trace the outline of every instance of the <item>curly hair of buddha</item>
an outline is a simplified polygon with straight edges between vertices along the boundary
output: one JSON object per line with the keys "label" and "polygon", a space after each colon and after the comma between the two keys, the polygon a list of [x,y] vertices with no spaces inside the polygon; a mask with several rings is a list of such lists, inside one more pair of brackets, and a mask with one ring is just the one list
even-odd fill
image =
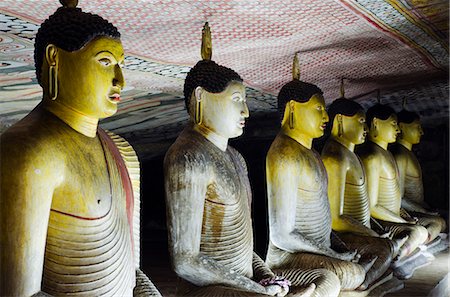
{"label": "curly hair of buddha", "polygon": [[36,35],[34,55],[35,63],[36,75],[39,82],[41,77],[41,70],[47,45],[52,44],[61,49],[67,51],[72,52],[80,49],[95,38],[101,36],[110,37],[116,39],[120,39],[120,34],[116,27],[98,15],[84,12],[79,8],[59,7],[56,12],[43,22]]}
{"label": "curly hair of buddha", "polygon": [[376,104],[368,109],[366,113],[366,121],[369,126],[370,126],[374,118],[377,118],[384,121],[388,119],[391,115],[395,115],[396,117],[396,113],[395,110],[390,107],[386,105],[380,104]]}
{"label": "curly hair of buddha", "polygon": [[278,110],[280,118],[280,121],[282,121],[286,105],[290,100],[294,100],[294,101],[303,103],[309,101],[313,95],[319,94],[322,95],[323,93],[321,89],[318,86],[295,79],[294,79],[283,86],[280,91],[278,95]]}
{"label": "curly hair of buddha", "polygon": [[409,111],[404,109],[397,113],[398,124],[399,123],[404,123],[409,124],[415,121],[416,120],[420,120],[420,115],[415,112]]}
{"label": "curly hair of buddha", "polygon": [[339,114],[350,117],[353,116],[359,112],[364,112],[364,110],[362,106],[358,103],[354,101],[344,98],[340,98],[335,100],[328,106],[327,110],[329,118],[329,122],[332,123],[336,115]]}
{"label": "curly hair of buddha", "polygon": [[211,60],[201,60],[191,69],[187,75],[184,85],[185,106],[189,113],[190,99],[195,88],[199,86],[211,93],[219,93],[225,90],[229,83],[233,81],[243,82],[243,79],[234,70],[220,65]]}

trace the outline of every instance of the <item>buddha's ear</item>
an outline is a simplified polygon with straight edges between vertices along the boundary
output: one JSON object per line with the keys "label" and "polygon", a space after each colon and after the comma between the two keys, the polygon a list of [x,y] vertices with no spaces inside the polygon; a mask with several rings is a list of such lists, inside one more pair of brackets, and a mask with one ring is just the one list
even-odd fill
{"label": "buddha's ear", "polygon": [[196,100],[199,101],[203,100],[202,99],[203,94],[204,90],[202,87],[198,86],[197,86],[194,91],[194,95]]}
{"label": "buddha's ear", "polygon": [[375,128],[378,124],[378,118],[375,117],[372,119],[371,128]]}
{"label": "buddha's ear", "polygon": [[291,112],[294,112],[295,110],[295,100],[290,100],[288,106],[289,104],[289,108]]}
{"label": "buddha's ear", "polygon": [[48,44],[45,51],[45,57],[48,65],[51,66],[55,66],[57,62],[58,49],[55,45],[51,44]]}

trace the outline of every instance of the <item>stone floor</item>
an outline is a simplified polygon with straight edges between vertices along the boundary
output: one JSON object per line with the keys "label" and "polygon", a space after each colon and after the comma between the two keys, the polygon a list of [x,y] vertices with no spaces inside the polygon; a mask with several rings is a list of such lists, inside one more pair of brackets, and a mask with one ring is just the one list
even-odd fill
{"label": "stone floor", "polygon": [[[450,279],[449,271],[450,259],[448,251],[436,254],[436,259],[430,265],[421,268],[416,271],[411,279],[405,281],[405,287],[400,291],[386,295],[388,297],[450,297],[449,291]],[[161,292],[164,297],[170,297],[175,296],[177,277],[174,272],[170,269],[169,258],[167,250],[167,242],[162,241],[158,242],[144,242],[142,247],[143,255],[143,259],[142,263],[143,269]]]}

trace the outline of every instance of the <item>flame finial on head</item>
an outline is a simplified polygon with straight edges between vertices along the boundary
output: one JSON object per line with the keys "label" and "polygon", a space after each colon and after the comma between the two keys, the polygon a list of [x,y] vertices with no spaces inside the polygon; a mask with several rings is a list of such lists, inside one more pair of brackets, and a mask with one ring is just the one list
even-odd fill
{"label": "flame finial on head", "polygon": [[407,99],[405,96],[402,101],[402,109],[405,110],[406,110],[407,100]]}
{"label": "flame finial on head", "polygon": [[76,8],[76,7],[78,4],[78,0],[59,0],[59,2],[64,6],[62,7],[71,8]]}
{"label": "flame finial on head", "polygon": [[382,104],[381,101],[381,90],[379,89],[377,89],[377,102],[378,104]]}
{"label": "flame finial on head", "polygon": [[298,52],[296,53],[295,53],[293,61],[292,74],[294,80],[300,80],[300,68],[298,56]]}
{"label": "flame finial on head", "polygon": [[205,24],[202,31],[202,39],[201,52],[201,56],[203,60],[211,60],[212,56],[212,46],[211,33],[210,28],[208,22],[205,22]]}
{"label": "flame finial on head", "polygon": [[340,85],[340,96],[341,98],[345,98],[345,93],[344,82],[344,78],[341,78]]}

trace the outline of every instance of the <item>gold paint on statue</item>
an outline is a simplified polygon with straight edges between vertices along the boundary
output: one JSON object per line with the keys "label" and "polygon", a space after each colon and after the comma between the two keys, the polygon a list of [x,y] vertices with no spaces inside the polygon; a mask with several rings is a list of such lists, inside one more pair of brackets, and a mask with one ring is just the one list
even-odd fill
{"label": "gold paint on statue", "polygon": [[423,132],[419,119],[414,119],[411,123],[399,122],[400,132],[397,143],[391,150],[398,166],[399,170],[400,187],[402,195],[402,199],[401,206],[413,216],[418,218],[418,224],[424,226],[428,232],[428,241],[431,241],[438,237],[439,233],[444,231],[446,227],[446,222],[436,213],[429,211],[430,207],[424,202],[424,194],[422,180],[422,173],[420,164],[412,150],[412,146],[419,143]]}
{"label": "gold paint on statue", "polygon": [[387,149],[388,144],[395,142],[399,130],[395,113],[392,111],[389,117],[384,120],[375,116],[370,123],[369,141],[357,151],[364,165],[367,176],[367,183],[370,205],[371,216],[378,220],[391,232],[393,236],[399,236],[405,232],[409,236],[407,240],[400,250],[398,258],[403,259],[410,255],[414,254],[418,255],[417,247],[425,242],[427,238],[427,232],[425,228],[414,223],[416,222],[410,219],[408,221],[400,215],[401,197],[399,174],[398,168],[393,156]]}
{"label": "gold paint on statue", "polygon": [[[328,176],[328,192],[332,221],[332,229],[338,232],[339,236],[349,248],[357,249],[365,259],[376,257],[374,264],[367,272],[364,282],[360,288],[374,290],[378,293],[394,291],[403,288],[403,283],[395,279],[386,278],[382,280],[379,279],[388,269],[395,254],[405,239],[395,243],[386,238],[380,238],[378,234],[371,229],[370,219],[369,200],[365,173],[361,162],[354,152],[354,146],[365,142],[367,127],[365,123],[365,115],[361,106],[345,98],[341,98],[331,104],[329,110],[334,118],[332,124],[331,135],[322,151],[322,157]],[[343,115],[343,110],[349,115]],[[376,281],[376,285],[370,286]]]}
{"label": "gold paint on statue", "polygon": [[[41,74],[39,82],[43,88],[43,101],[29,114],[1,135],[1,172],[10,172],[1,176],[0,211],[1,240],[0,259],[0,295],[29,296],[43,291],[52,295],[91,296],[128,296],[141,294],[143,286],[147,295],[161,296],[143,273],[139,270],[140,244],[139,212],[140,208],[139,187],[139,164],[136,154],[128,143],[120,137],[106,133],[98,127],[98,119],[112,115],[116,112],[121,90],[125,84],[121,68],[124,56],[120,39],[101,35],[87,42],[78,50],[68,52],[53,44],[45,45]],[[56,12],[59,16],[76,5],[72,2]],[[72,10],[83,17],[89,18],[90,14]],[[50,30],[56,25],[48,20]],[[103,26],[113,26],[106,22]]]}

